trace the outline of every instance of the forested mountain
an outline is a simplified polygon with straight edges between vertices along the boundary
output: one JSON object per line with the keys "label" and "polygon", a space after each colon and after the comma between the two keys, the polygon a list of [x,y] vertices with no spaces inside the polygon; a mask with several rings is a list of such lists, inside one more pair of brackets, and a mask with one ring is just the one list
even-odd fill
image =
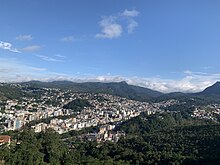
{"label": "forested mountain", "polygon": [[78,92],[84,92],[101,93],[105,93],[119,96],[124,97],[131,99],[143,101],[149,100],[149,99],[163,95],[163,93],[146,88],[130,85],[123,81],[124,82],[113,82],[109,83],[93,82],[77,83],[69,81],[61,81],[45,82],[35,81],[32,81],[23,83],[20,84],[27,85],[34,87],[43,87],[52,88],[69,89]]}
{"label": "forested mountain", "polygon": [[119,82],[101,83],[103,82],[89,82],[79,83],[68,81],[61,81],[45,82],[35,81],[32,81],[28,82],[20,83],[23,84],[28,85],[32,87],[42,87],[53,88],[68,89],[79,92],[104,93],[121,96],[121,97],[125,97],[131,99],[137,100],[144,101],[157,98],[162,100],[166,99],[179,98],[188,98],[193,97],[204,98],[209,97],[210,100],[211,98],[210,96],[220,97],[220,82],[216,82],[215,84],[211,86],[206,88],[204,91],[196,93],[183,93],[181,92],[163,93],[147,88],[131,85],[127,84],[125,81]]}
{"label": "forested mountain", "polygon": [[177,92],[169,93],[165,94],[157,91],[142,87],[127,84],[126,82],[113,82],[109,83],[93,82],[89,82],[79,83],[68,81],[57,81],[49,82],[31,81],[29,82],[17,83],[23,87],[21,88],[8,84],[1,84],[0,89],[0,99],[12,98],[18,98],[26,94],[22,90],[26,87],[25,89],[29,89],[34,90],[32,89],[49,88],[57,88],[65,90],[71,90],[77,92],[101,93],[111,94],[114,95],[140,101],[150,101],[157,102],[172,99],[177,99],[183,101],[189,101],[193,99],[196,104],[202,104],[215,103],[220,101],[220,81],[211,86],[205,89],[204,91],[196,93],[185,93]]}

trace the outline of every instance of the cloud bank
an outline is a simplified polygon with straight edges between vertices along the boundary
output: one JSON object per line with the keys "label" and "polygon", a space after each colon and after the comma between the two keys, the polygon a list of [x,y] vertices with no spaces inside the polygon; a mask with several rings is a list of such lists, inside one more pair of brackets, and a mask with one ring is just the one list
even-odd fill
{"label": "cloud bank", "polygon": [[[109,75],[109,74],[101,76],[89,75],[90,74],[84,75],[80,75],[76,73],[75,76],[67,75],[62,73],[58,73],[49,71],[45,68],[41,68],[25,65],[17,62],[17,59],[8,59],[0,58],[0,82],[21,82],[34,80],[45,81],[49,81],[66,80],[76,82],[116,82],[125,81],[129,84],[148,88],[166,93],[173,92],[190,92],[188,93],[198,92],[203,90],[207,87],[213,84],[220,79],[220,74],[216,73],[212,74],[199,72],[185,71],[185,76],[181,79],[174,80],[170,79],[157,78],[153,77],[146,78],[140,77],[134,77],[114,76]],[[47,60],[51,60],[54,62],[57,62],[52,59],[49,59],[49,57],[41,57]]]}

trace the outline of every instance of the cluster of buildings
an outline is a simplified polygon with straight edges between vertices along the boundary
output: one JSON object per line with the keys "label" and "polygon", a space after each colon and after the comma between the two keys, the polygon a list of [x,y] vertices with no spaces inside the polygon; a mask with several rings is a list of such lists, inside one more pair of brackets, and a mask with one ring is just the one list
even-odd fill
{"label": "cluster of buildings", "polygon": [[[31,124],[31,126],[36,132],[40,132],[46,129],[51,128],[61,134],[73,130],[80,130],[87,127],[102,125],[121,122],[129,119],[133,117],[137,116],[142,112],[146,112],[149,114],[155,113],[155,112],[160,110],[157,105],[145,102],[141,102],[119,97],[106,94],[78,93],[73,92],[69,90],[63,90],[51,88],[42,88],[38,89],[33,89],[23,90],[24,92],[29,93],[29,97],[23,97],[18,100],[1,100],[0,109],[0,132],[20,129],[27,124]],[[91,107],[83,107],[81,111],[76,112],[71,109],[64,109],[63,106],[76,99],[80,99],[87,100],[91,105]],[[44,122],[44,119],[50,118],[49,122]],[[61,117],[65,116],[65,118]],[[33,95],[30,94],[34,93]]]}
{"label": "cluster of buildings", "polygon": [[[149,114],[155,113],[159,109],[155,109],[153,105],[145,102],[140,102],[119,97],[106,94],[100,94],[80,93],[76,93],[71,96],[75,99],[81,99],[88,100],[92,107],[84,107],[80,112],[74,113],[73,117],[65,119],[60,119],[56,118],[52,119],[47,124],[42,122],[37,124],[31,127],[36,131],[34,132],[39,132],[43,131],[48,128],[51,128],[61,134],[69,131],[76,130],[80,130],[84,128],[95,126],[104,125],[108,124],[121,122],[127,120],[136,116],[140,115],[140,113],[145,111]],[[71,109],[68,109],[68,112],[71,112]],[[102,99],[102,101],[99,100],[100,96]]]}
{"label": "cluster of buildings", "polygon": [[3,132],[6,131],[15,130],[19,129],[23,126],[32,121],[34,121],[51,117],[62,116],[72,114],[67,110],[63,109],[59,107],[55,107],[44,105],[42,104],[44,103],[39,103],[36,107],[36,103],[34,103],[34,100],[25,98],[24,99],[23,101],[13,100],[6,100],[5,105],[0,113],[0,115],[1,123],[3,127],[1,131]]}
{"label": "cluster of buildings", "polygon": [[7,135],[1,135],[0,138],[0,146],[5,144],[10,145],[11,141],[11,137]]}
{"label": "cluster of buildings", "polygon": [[211,120],[217,122],[219,122],[220,120],[220,105],[218,104],[210,104],[212,105],[197,107],[195,107],[195,109],[192,114],[191,116],[195,118],[202,119],[206,119]]}
{"label": "cluster of buildings", "polygon": [[[62,134],[74,130],[80,130],[84,128],[92,127],[96,126],[100,128],[99,132],[87,134],[85,134],[80,138],[89,140],[102,141],[110,140],[111,141],[116,141],[125,134],[121,132],[114,132],[114,127],[118,124],[131,118],[138,116],[140,113],[145,112],[149,115],[158,112],[163,112],[163,107],[164,107],[179,103],[175,100],[170,100],[165,102],[155,103],[142,102],[128,99],[107,94],[101,94],[73,92],[69,90],[62,90],[54,88],[23,89],[21,85],[23,92],[29,93],[28,97],[23,97],[18,100],[0,100],[0,132],[3,132],[13,130],[17,130],[28,124],[36,132],[44,131],[50,127],[60,134]],[[80,111],[76,111],[73,109],[65,109],[63,106],[76,99],[80,99],[88,101],[91,106],[87,107],[82,107]]]}
{"label": "cluster of buildings", "polygon": [[90,141],[103,142],[108,141],[117,142],[121,137],[125,136],[125,133],[120,131],[113,131],[115,127],[115,125],[104,125],[100,127],[98,132],[96,133],[89,133],[81,135],[77,138],[81,138],[79,139],[86,141]]}

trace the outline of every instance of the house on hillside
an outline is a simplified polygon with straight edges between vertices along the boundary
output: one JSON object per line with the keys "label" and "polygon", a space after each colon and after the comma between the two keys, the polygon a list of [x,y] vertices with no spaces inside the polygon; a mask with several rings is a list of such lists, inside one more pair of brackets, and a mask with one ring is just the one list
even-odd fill
{"label": "house on hillside", "polygon": [[11,139],[11,137],[7,135],[1,135],[0,138],[0,146],[4,144],[6,144],[10,145]]}

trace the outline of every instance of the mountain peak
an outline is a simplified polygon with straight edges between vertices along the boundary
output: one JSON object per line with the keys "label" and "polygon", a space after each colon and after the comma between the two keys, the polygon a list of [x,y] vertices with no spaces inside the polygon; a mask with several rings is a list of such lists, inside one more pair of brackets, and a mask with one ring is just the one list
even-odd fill
{"label": "mountain peak", "polygon": [[216,83],[211,86],[206,88],[205,90],[201,92],[202,94],[215,95],[220,95],[220,81],[217,81]]}
{"label": "mountain peak", "polygon": [[122,84],[127,85],[129,84],[125,81],[122,81],[118,83]]}

